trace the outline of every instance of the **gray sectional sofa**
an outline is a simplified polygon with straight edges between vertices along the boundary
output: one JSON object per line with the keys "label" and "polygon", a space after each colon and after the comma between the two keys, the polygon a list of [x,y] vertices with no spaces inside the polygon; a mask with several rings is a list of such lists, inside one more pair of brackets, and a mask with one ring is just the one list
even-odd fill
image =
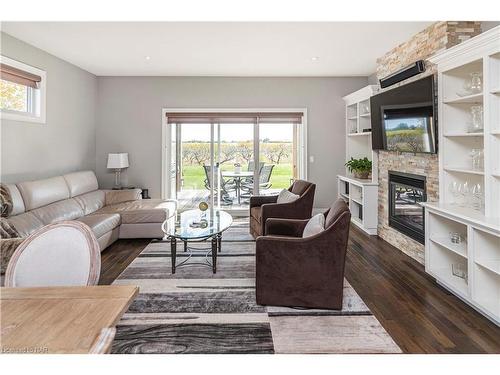
{"label": "gray sectional sofa", "polygon": [[26,237],[45,225],[66,220],[78,220],[88,225],[94,233],[100,246],[101,251],[119,238],[160,238],[164,236],[161,227],[162,223],[176,213],[176,202],[172,200],[161,200],[155,199],[141,200],[141,189],[119,190],[107,190],[99,189],[97,179],[93,171],[82,171],[41,180],[23,182],[6,185],[13,199],[13,211],[6,220],[15,228],[21,237]]}

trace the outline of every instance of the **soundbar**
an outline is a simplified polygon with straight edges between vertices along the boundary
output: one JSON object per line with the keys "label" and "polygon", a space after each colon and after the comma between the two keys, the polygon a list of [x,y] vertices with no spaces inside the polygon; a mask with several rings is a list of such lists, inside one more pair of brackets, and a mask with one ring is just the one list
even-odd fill
{"label": "soundbar", "polygon": [[385,88],[405,80],[416,75],[421,73],[425,71],[425,64],[424,60],[419,60],[413,64],[402,69],[384,78],[380,79],[380,84],[381,88]]}

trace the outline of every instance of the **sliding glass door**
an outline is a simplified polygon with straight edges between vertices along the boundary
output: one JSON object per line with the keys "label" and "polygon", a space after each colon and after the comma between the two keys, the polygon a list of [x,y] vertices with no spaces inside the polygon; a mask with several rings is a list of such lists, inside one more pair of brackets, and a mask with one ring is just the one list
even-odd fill
{"label": "sliding glass door", "polygon": [[298,154],[298,144],[296,134],[298,128],[298,124],[286,123],[259,123],[259,159],[262,165],[259,176],[259,193],[279,191],[290,186],[294,179],[298,178],[297,158]]}
{"label": "sliding glass door", "polygon": [[211,206],[247,215],[250,197],[254,195],[275,194],[287,187],[297,178],[301,178],[301,160],[300,156],[303,152],[303,141],[301,137],[301,122],[287,121],[286,117],[277,120],[273,118],[267,121],[256,116],[219,116],[207,117],[183,115],[167,123],[170,149],[167,154],[169,159],[167,175],[169,179],[167,186],[169,197],[179,200],[179,210],[196,209],[201,201],[207,201]]}

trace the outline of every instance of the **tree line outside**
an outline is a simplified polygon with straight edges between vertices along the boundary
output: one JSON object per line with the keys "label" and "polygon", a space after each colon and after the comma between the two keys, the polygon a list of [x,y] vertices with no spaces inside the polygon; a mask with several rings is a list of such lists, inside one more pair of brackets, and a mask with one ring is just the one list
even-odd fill
{"label": "tree line outside", "polygon": [[421,152],[425,151],[424,141],[425,131],[425,125],[422,123],[409,125],[406,123],[402,122],[391,128],[386,130],[387,144],[389,150],[394,150],[414,152]]}
{"label": "tree line outside", "polygon": [[[285,188],[289,186],[290,180],[293,176],[293,147],[292,142],[275,142],[264,140],[260,145],[260,160],[266,164],[275,164],[271,177],[272,188]],[[191,141],[182,143],[182,160],[183,166],[182,171],[183,185],[183,189],[204,189],[205,172],[202,166],[210,164],[210,142]],[[242,170],[247,170],[249,162],[254,160],[253,147],[253,141],[245,141],[243,142],[222,142],[220,145],[220,162],[221,170],[227,171],[234,170],[235,163],[240,163]],[[218,152],[216,143],[214,153]]]}
{"label": "tree line outside", "polygon": [[26,111],[27,99],[27,87],[22,85],[3,80],[0,80],[0,108],[18,111]]}

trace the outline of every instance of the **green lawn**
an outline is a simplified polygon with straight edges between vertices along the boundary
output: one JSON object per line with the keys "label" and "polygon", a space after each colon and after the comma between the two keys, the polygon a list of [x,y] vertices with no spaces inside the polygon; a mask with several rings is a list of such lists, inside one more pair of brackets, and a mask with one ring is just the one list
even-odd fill
{"label": "green lawn", "polygon": [[[183,189],[204,189],[205,174],[202,166],[194,166],[183,166],[183,176],[184,182]],[[291,162],[286,164],[277,164],[273,169],[271,177],[272,188],[288,188],[290,184],[290,180],[293,175]],[[230,164],[222,165],[222,170],[234,170],[234,166]],[[243,165],[241,170],[246,170],[248,166]]]}

